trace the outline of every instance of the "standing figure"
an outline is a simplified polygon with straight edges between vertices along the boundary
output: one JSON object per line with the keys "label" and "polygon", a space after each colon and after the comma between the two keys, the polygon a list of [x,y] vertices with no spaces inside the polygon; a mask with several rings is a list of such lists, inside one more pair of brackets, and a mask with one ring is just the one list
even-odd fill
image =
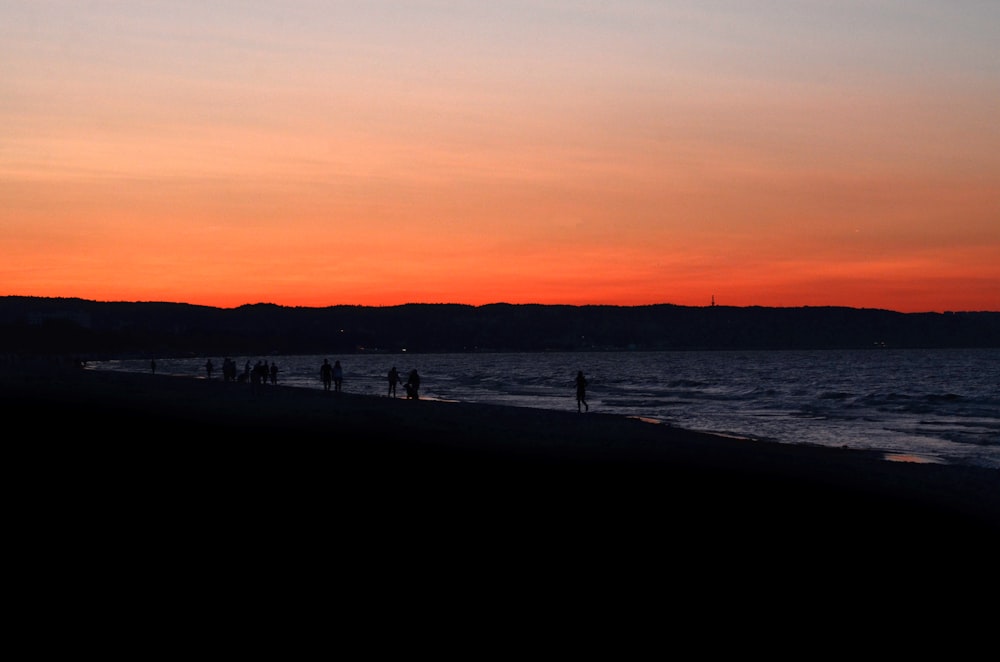
{"label": "standing figure", "polygon": [[151,359],[150,366],[152,374],[156,374],[156,363],[155,359]]}
{"label": "standing figure", "polygon": [[271,362],[270,369],[270,380],[272,385],[276,385],[277,381],[278,370],[279,370],[275,362]]}
{"label": "standing figure", "polygon": [[407,397],[409,399],[419,399],[419,395],[420,377],[416,369],[412,369],[408,376],[408,380],[405,386]]}
{"label": "standing figure", "polygon": [[251,386],[252,392],[256,393],[260,392],[263,385],[266,384],[266,378],[267,370],[262,361],[259,360],[254,366],[251,373]]}
{"label": "standing figure", "polygon": [[339,360],[336,360],[333,367],[333,374],[334,390],[336,393],[340,393],[342,389],[343,371]]}
{"label": "standing figure", "polygon": [[324,359],[323,363],[320,369],[320,375],[323,385],[324,391],[330,392],[332,380],[332,366],[329,365],[328,359]]}
{"label": "standing figure", "polygon": [[577,407],[578,405],[578,412],[581,412],[581,403],[585,411],[589,411],[589,406],[586,401],[586,395],[587,381],[581,369],[578,373],[575,379]]}
{"label": "standing figure", "polygon": [[401,380],[397,369],[394,365],[388,373],[388,397],[396,398],[396,386]]}
{"label": "standing figure", "polygon": [[207,377],[209,380],[212,378],[212,374],[214,366],[210,358],[206,362],[205,366]]}

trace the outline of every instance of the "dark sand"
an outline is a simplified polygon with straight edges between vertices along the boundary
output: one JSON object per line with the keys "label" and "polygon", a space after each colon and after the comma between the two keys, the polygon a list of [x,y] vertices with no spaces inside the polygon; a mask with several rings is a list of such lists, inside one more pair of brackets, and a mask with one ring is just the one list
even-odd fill
{"label": "dark sand", "polygon": [[873,453],[727,439],[604,414],[577,414],[570,396],[566,412],[330,394],[320,390],[267,387],[255,395],[249,387],[201,379],[82,371],[62,374],[5,373],[0,388],[5,423],[5,549],[12,582],[13,628],[39,650],[60,644],[78,651],[169,651],[184,654],[246,650],[278,657],[332,650],[457,652],[462,655],[583,651],[589,655],[726,646],[742,653],[781,646],[868,647],[873,639],[922,642],[954,613],[964,629],[948,646],[970,641],[981,602],[995,593],[1000,503],[1000,471],[888,462]]}
{"label": "dark sand", "polygon": [[[966,594],[994,582],[1000,517],[1000,471],[884,461],[878,453],[729,439],[599,413],[577,414],[571,396],[565,412],[324,393],[321,388],[265,387],[255,394],[246,385],[164,376],[76,371],[61,374],[9,373],[0,383],[4,414],[9,546],[24,557],[7,565],[29,579],[30,590],[17,598],[22,611],[80,623],[73,642],[105,646],[128,631],[150,643],[197,635],[266,642],[276,653],[294,645],[298,632],[326,632],[332,622],[368,646],[388,627],[409,627],[407,640],[457,644],[470,632],[481,632],[478,648],[535,630],[557,640],[569,631],[583,647],[616,619],[635,635],[659,633],[666,623],[727,622],[815,621],[817,610],[847,610],[877,628],[884,627],[888,602],[920,612],[971,605]],[[554,625],[569,613],[577,627],[563,631]]]}
{"label": "dark sand", "polygon": [[109,482],[124,490],[114,496],[127,499],[130,488],[155,499],[155,486],[184,500],[192,496],[224,508],[228,499],[257,499],[267,508],[271,488],[275,501],[286,501],[294,492],[310,510],[326,499],[331,512],[382,507],[423,517],[524,518],[526,524],[569,522],[608,525],[646,519],[648,527],[714,528],[716,523],[746,531],[798,529],[841,535],[864,533],[915,535],[934,530],[961,533],[1000,528],[1000,472],[986,469],[888,461],[872,452],[749,441],[687,431],[610,414],[578,414],[568,396],[566,412],[328,393],[315,389],[267,386],[254,393],[249,386],[199,379],[88,371],[53,376],[10,375],[4,382],[6,419],[24,426],[7,444],[42,462],[33,471],[98,491]]}

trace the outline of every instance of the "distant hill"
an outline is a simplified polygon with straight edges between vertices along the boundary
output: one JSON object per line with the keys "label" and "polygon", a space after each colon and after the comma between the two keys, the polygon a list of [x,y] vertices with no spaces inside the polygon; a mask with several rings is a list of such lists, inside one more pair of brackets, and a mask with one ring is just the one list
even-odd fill
{"label": "distant hill", "polygon": [[0,354],[60,354],[95,358],[104,356],[247,355],[368,352],[513,351],[807,349],[856,348],[947,348],[1000,347],[1000,312],[902,313],[884,310],[841,307],[691,307],[671,305],[623,306],[409,304],[385,307],[337,306],[314,308],[256,304],[229,309],[161,302],[101,302],[72,298],[8,297],[0,297]]}

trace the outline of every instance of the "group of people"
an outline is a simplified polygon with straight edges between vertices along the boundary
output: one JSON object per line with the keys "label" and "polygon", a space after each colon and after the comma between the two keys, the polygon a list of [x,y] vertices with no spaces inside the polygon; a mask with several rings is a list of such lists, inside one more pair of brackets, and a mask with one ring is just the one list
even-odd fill
{"label": "group of people", "polygon": [[249,382],[253,388],[270,382],[273,386],[277,384],[277,378],[279,370],[276,363],[272,362],[258,360],[256,364],[251,367],[251,363],[248,359],[245,364],[243,373],[240,377],[236,373],[236,365],[234,361],[226,359],[228,363],[224,363],[224,374],[226,377],[226,381],[244,381]]}
{"label": "group of people", "polygon": [[[238,373],[236,362],[227,356],[223,361],[222,368],[222,374],[224,382],[233,382],[248,383],[252,386],[264,385],[268,383],[276,386],[279,369],[276,362],[271,362],[258,360],[256,364],[252,366],[250,360],[246,361],[242,375]],[[215,366],[210,358],[204,366],[208,380],[212,379]],[[151,370],[155,373],[156,368],[155,359],[151,363]]]}
{"label": "group of people", "polygon": [[[412,369],[409,373],[404,387],[407,399],[419,399],[420,375],[416,369]],[[394,365],[388,373],[388,397],[396,398],[396,386],[403,381]]]}
{"label": "group of people", "polygon": [[[319,372],[325,390],[330,391],[332,386],[334,392],[340,393],[344,374],[339,359],[331,366],[325,358]],[[578,412],[589,411],[589,405],[586,399],[587,381],[581,369],[575,377],[576,396]],[[419,399],[420,375],[416,369],[412,369],[409,373],[404,386],[407,399]],[[388,388],[387,397],[397,398],[397,385],[402,383],[402,377],[394,365],[387,374]]]}
{"label": "group of people", "polygon": [[[320,368],[320,377],[325,391],[342,392],[343,369],[338,359],[331,365],[328,359],[324,359],[323,363]],[[417,370],[413,368],[408,375],[407,381],[404,385],[407,399],[419,399],[420,376]],[[388,386],[387,396],[395,398],[397,393],[397,385],[402,383],[402,377],[394,365],[389,371],[387,376]]]}
{"label": "group of people", "polygon": [[[273,385],[277,384],[277,379],[279,368],[275,362],[259,361],[252,368],[250,360],[246,362],[243,373],[238,375],[236,362],[227,356],[223,361],[222,370],[222,375],[225,382],[235,382],[255,384],[265,384],[269,382]],[[215,367],[213,362],[209,357],[204,365],[207,379],[212,380]],[[156,359],[151,359],[150,364],[151,373],[155,374],[157,369]]]}
{"label": "group of people", "polygon": [[[226,382],[233,381],[248,382],[255,387],[266,383],[277,384],[278,367],[275,362],[259,361],[252,368],[250,360],[246,362],[243,374],[237,377],[236,362],[227,357],[223,362],[223,377]],[[343,369],[338,359],[332,365],[325,358],[320,368],[320,377],[325,391],[342,392],[343,378]],[[586,399],[587,381],[581,369],[575,378],[576,397],[578,412],[589,411],[589,405]],[[420,375],[416,369],[412,369],[408,375],[404,387],[407,399],[419,399]],[[388,372],[388,397],[397,398],[397,385],[404,381],[394,365]],[[209,358],[204,366],[209,380],[215,367]],[[155,360],[151,362],[151,369],[155,374],[156,366]]]}

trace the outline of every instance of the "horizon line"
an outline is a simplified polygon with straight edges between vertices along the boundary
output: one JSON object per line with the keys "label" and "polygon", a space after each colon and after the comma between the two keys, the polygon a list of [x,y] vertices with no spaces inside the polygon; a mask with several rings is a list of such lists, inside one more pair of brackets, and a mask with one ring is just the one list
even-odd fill
{"label": "horizon line", "polygon": [[318,309],[341,307],[366,308],[389,308],[409,306],[455,306],[475,308],[494,306],[526,306],[582,308],[641,308],[661,306],[667,306],[679,308],[717,308],[740,309],[751,308],[780,310],[785,309],[834,308],[888,312],[902,314],[1000,313],[1000,310],[981,309],[977,310],[967,310],[947,309],[939,310],[903,311],[895,309],[866,306],[854,306],[842,304],[804,304],[779,306],[755,304],[738,305],[732,304],[720,304],[713,299],[710,303],[703,305],[678,304],[669,302],[634,304],[589,303],[585,304],[496,301],[482,304],[474,304],[451,301],[415,301],[393,304],[338,303],[323,305],[292,305],[266,301],[248,302],[233,306],[226,306],[178,301],[149,299],[125,300],[92,299],[76,296],[51,296],[9,294],[0,296],[0,298],[8,298],[55,300],[71,300],[101,304],[157,304],[191,306],[230,310],[253,306],[271,306],[283,308]]}

